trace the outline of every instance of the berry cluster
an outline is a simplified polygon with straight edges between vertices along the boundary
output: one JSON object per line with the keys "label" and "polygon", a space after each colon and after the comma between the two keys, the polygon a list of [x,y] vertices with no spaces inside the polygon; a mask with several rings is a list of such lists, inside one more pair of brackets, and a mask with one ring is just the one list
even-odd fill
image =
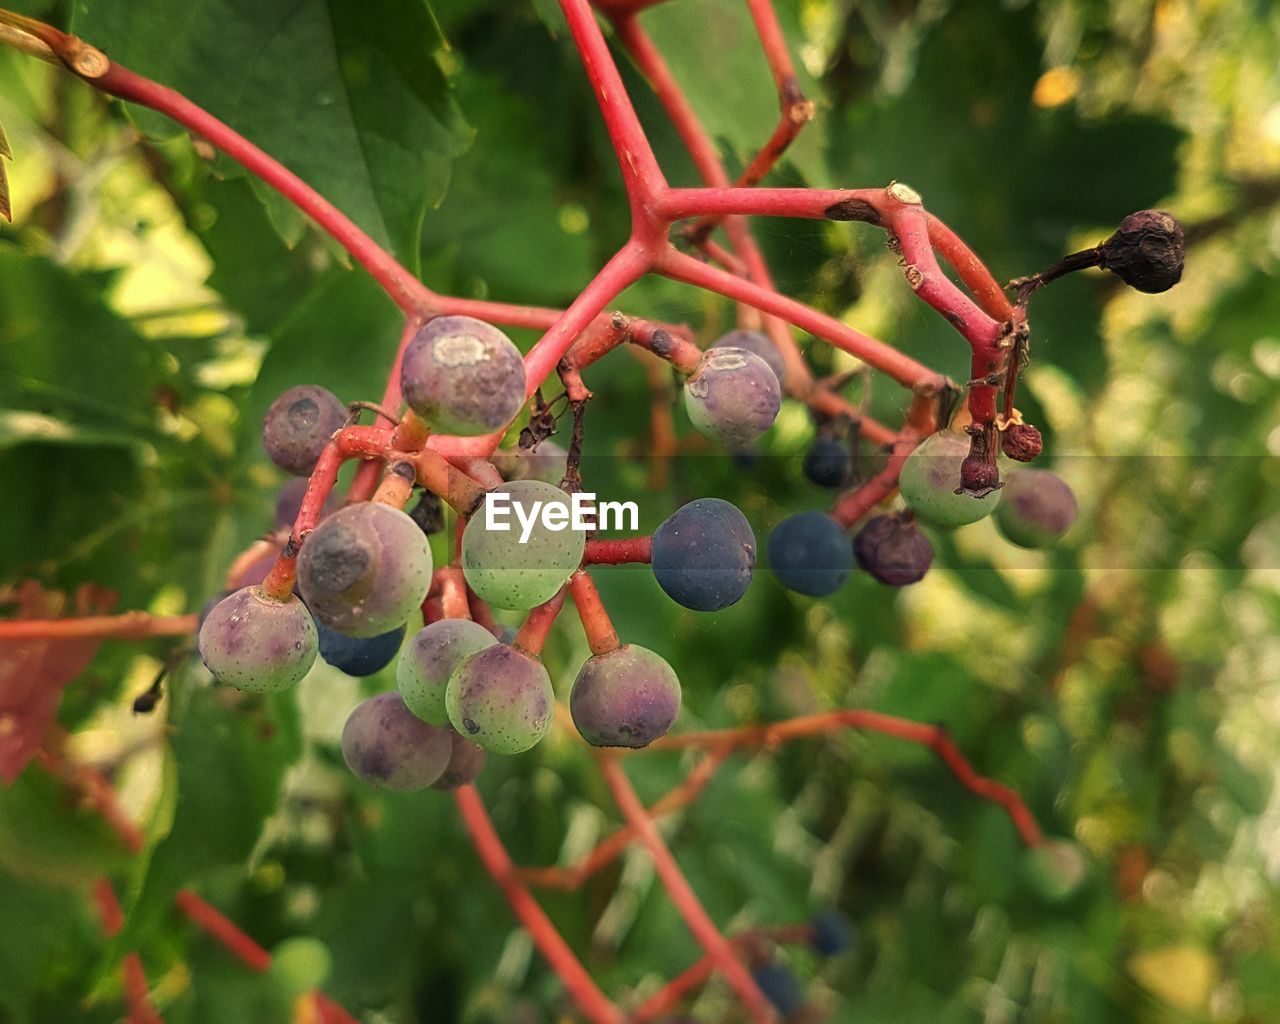
{"label": "berry cluster", "polygon": [[[515,754],[537,745],[553,724],[554,690],[539,655],[547,619],[571,589],[581,610],[604,616],[584,571],[587,534],[550,525],[570,519],[569,496],[549,475],[570,483],[569,459],[578,460],[581,437],[570,454],[509,448],[493,458],[508,478],[486,488],[447,472],[409,514],[402,509],[420,475],[426,437],[438,429],[470,438],[505,426],[525,404],[525,363],[509,337],[490,324],[465,316],[440,316],[414,330],[401,356],[400,389],[410,410],[396,425],[386,479],[373,498],[335,508],[328,494],[313,527],[294,532],[295,583],[279,594],[274,551],[245,568],[238,588],[209,608],[200,628],[200,655],[217,680],[254,693],[281,691],[303,678],[318,656],[348,674],[367,677],[395,661],[398,692],[378,694],[355,707],[342,734],[342,751],[352,772],[372,785],[393,789],[452,788],[474,779],[488,753]],[[898,484],[905,510],[871,515],[852,536],[837,514],[813,510],[789,516],[772,529],[766,547],[769,565],[781,585],[804,596],[828,596],[843,585],[856,565],[884,584],[901,587],[923,578],[934,551],[920,524],[949,530],[994,514],[1001,532],[1016,545],[1041,548],[1065,535],[1077,513],[1070,487],[1046,470],[1018,470],[981,495],[961,485],[971,440],[945,429],[926,438],[901,463]],[[674,669],[656,652],[625,642],[597,620],[590,657],[574,680],[568,708],[583,739],[599,747],[644,747],[668,732],[680,711],[681,687]],[[742,599],[758,560],[755,534],[741,510],[720,498],[701,498],[678,508],[649,540],[648,559],[658,585],[672,600],[696,612],[715,612]],[[773,425],[782,401],[783,363],[769,338],[759,332],[736,329],[718,340],[690,364],[683,402],[695,429],[732,451],[751,444]],[[360,406],[347,407],[325,388],[307,384],[286,390],[269,408],[262,426],[263,449],[278,468],[302,476],[315,474],[326,450],[354,426]],[[804,460],[805,474],[815,483],[835,490],[857,485],[857,436],[826,424]],[[462,515],[457,565],[436,571],[427,536],[442,524],[436,492]],[[298,480],[282,489],[276,514],[281,525],[306,524],[312,487]],[[472,620],[472,607],[530,611],[529,624],[515,636]],[[523,529],[500,529],[479,511],[498,496]],[[425,610],[433,621],[411,633],[408,624]],[[432,593],[456,591],[432,605]]]}

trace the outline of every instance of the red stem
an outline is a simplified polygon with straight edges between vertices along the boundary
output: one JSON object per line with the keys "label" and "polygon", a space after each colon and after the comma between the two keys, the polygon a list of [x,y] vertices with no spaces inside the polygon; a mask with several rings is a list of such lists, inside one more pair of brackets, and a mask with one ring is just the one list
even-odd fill
{"label": "red stem", "polygon": [[600,990],[526,887],[517,879],[513,865],[474,786],[468,784],[455,791],[455,800],[478,853],[487,870],[502,890],[512,910],[557,975],[582,1013],[595,1024],[619,1024],[623,1018],[621,1012]]}
{"label": "red stem", "polygon": [[258,972],[265,972],[271,965],[271,955],[217,909],[189,889],[182,889],[175,895],[175,902],[178,908],[199,927],[220,943],[224,948],[249,968]]}
{"label": "red stem", "polygon": [[616,155],[632,208],[633,219],[638,222],[649,219],[643,201],[666,187],[665,179],[654,155],[587,0],[561,0],[561,6],[601,112]]}
{"label": "red stem", "polygon": [[435,298],[433,293],[336,207],[285,167],[224,123],[177,92],[112,62],[103,75],[89,80],[90,84],[119,98],[137,103],[162,113],[200,135],[275,189],[307,215],[348,251],[385,290],[395,303],[409,315],[432,309]]}
{"label": "red stem", "polygon": [[652,555],[652,535],[624,538],[593,539],[587,541],[584,562],[588,564],[605,564],[650,563]]}
{"label": "red stem", "polygon": [[749,972],[735,955],[731,946],[709,917],[629,782],[617,758],[603,754],[598,760],[602,774],[624,818],[632,827],[654,862],[654,866],[668,893],[695,938],[713,960],[717,969],[742,1001],[754,1022],[768,1022],[776,1019],[770,1005]]}
{"label": "red stem", "polygon": [[928,234],[934,248],[956,272],[982,308],[988,315],[1000,321],[1007,321],[1013,315],[1013,307],[999,284],[985,265],[954,231],[932,214],[927,214]]}
{"label": "red stem", "polygon": [[447,618],[470,618],[466,583],[461,569],[456,566],[446,566],[436,570],[436,578],[438,582],[443,614]]}
{"label": "red stem", "polygon": [[515,637],[514,645],[534,656],[540,655],[550,630],[563,607],[569,591],[567,584],[550,600],[532,609]]}
{"label": "red stem", "polygon": [[942,726],[919,723],[869,710],[843,709],[774,723],[662,737],[650,745],[648,749],[680,749],[693,746],[715,749],[730,749],[751,746],[769,747],[796,738],[821,734],[848,728],[872,731],[925,746],[935,751],[962,785],[975,795],[998,804],[1005,809],[1024,843],[1034,847],[1044,841],[1043,834],[1030,811],[1017,793],[1008,787],[977,773],[963,756]]}
{"label": "red stem", "polygon": [[140,958],[136,952],[130,952],[124,957],[122,967],[125,996],[128,1013],[125,1024],[164,1024],[161,1016],[150,1004],[148,992],[149,984]]}
{"label": "red stem", "polygon": [[[517,869],[519,876],[528,883],[542,887],[574,891],[596,872],[617,858],[635,837],[635,829],[630,825],[623,825],[595,847],[590,853],[575,865],[564,867],[555,866]],[[691,803],[702,792],[730,752],[713,750],[705,755],[683,780],[647,809],[647,814],[652,818],[662,817]]]}
{"label": "red stem", "polygon": [[657,270],[664,275],[747,303],[766,312],[770,312],[854,355],[908,387],[932,386],[940,387],[946,382],[943,377],[897,350],[797,301],[743,279],[706,265],[686,254],[670,249],[665,253]]}
{"label": "red stem", "polygon": [[[674,1011],[684,1000],[703,985],[715,970],[715,964],[710,956],[704,956],[633,1010],[628,1024],[639,1024],[659,1018]],[[794,925],[755,928],[735,935],[728,940],[736,950],[750,951],[757,950],[768,942],[781,943],[807,943],[812,941],[813,929],[810,925]]]}
{"label": "red stem", "polygon": [[[714,144],[655,46],[633,16],[616,20],[619,35],[652,85],[704,181],[712,187],[729,187],[730,181]],[[723,223],[736,257],[741,260],[748,277],[762,287],[773,289],[772,280],[761,254],[745,221],[737,217],[728,217]],[[781,321],[771,316],[767,325],[769,336],[778,348],[788,372],[789,383],[803,393],[808,390],[812,377],[793,339]]]}
{"label": "red stem", "polygon": [[849,528],[880,502],[886,499],[896,490],[903,463],[922,438],[922,433],[908,426],[895,439],[893,449],[885,466],[878,474],[837,500],[830,514],[842,527]]}
{"label": "red stem", "polygon": [[94,902],[99,916],[100,926],[104,938],[111,939],[120,933],[124,925],[123,911],[110,880],[104,877],[95,882],[93,892]]}
{"label": "red stem", "polygon": [[[971,375],[975,381],[1002,370],[1008,350],[1000,348],[1005,326],[988,315],[944,274],[939,266],[930,239],[927,215],[920,203],[899,203],[885,212],[889,229],[900,243],[908,282],[918,296],[945,316],[970,344],[973,350]],[[986,425],[995,419],[998,386],[974,383],[970,389],[968,403],[974,421]]]}
{"label": "red stem", "polygon": [[585,570],[579,569],[571,578],[569,588],[593,655],[602,655],[618,649],[620,645],[619,638],[597,589]]}
{"label": "red stem", "polygon": [[147,637],[188,635],[195,632],[198,616],[194,614],[175,616],[153,616],[148,613],[135,610],[116,615],[49,619],[20,619],[0,621],[0,641],[53,640],[104,638],[135,640]]}

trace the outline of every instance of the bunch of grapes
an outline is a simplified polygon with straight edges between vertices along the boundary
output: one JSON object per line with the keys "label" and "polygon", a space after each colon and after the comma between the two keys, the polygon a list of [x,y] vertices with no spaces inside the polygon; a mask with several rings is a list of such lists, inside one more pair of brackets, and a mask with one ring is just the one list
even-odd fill
{"label": "bunch of grapes", "polygon": [[[496,450],[490,465],[506,479],[499,484],[460,489],[451,467],[443,478],[424,469],[433,432],[472,437],[506,429],[527,400],[524,362],[516,346],[497,328],[467,316],[428,319],[406,344],[399,373],[408,411],[395,429],[379,435],[389,469],[376,494],[339,506],[329,489],[301,479],[286,485],[277,501],[275,545],[237,572],[236,588],[206,609],[198,637],[201,657],[218,681],[255,693],[282,691],[302,678],[318,658],[353,677],[371,676],[394,663],[396,690],[369,697],[354,708],[342,733],[342,753],[352,773],[371,785],[387,789],[453,788],[474,780],[488,755],[526,752],[546,736],[554,721],[555,689],[540,654],[546,628],[533,626],[541,609],[557,609],[583,570],[588,534],[572,527],[572,486],[581,437],[568,452],[552,444]],[[1003,486],[978,497],[961,485],[970,439],[947,429],[926,438],[902,462],[898,484],[904,508],[867,516],[857,530],[840,509],[800,511],[773,526],[765,553],[776,582],[802,596],[834,594],[859,567],[882,584],[899,587],[921,580],[934,558],[926,530],[955,529],[995,513],[1000,531],[1016,545],[1039,548],[1062,538],[1076,516],[1076,501],[1066,484],[1048,471],[1024,469],[1009,474]],[[618,639],[611,627],[597,625],[592,652],[569,688],[568,709],[582,739],[598,747],[643,747],[666,735],[680,714],[681,686],[675,670],[657,652]],[[652,534],[648,558],[657,585],[678,605],[713,614],[744,598],[757,565],[757,539],[745,514],[729,501],[705,496],[676,509]],[[781,405],[785,364],[770,339],[760,332],[736,329],[719,338],[688,371],[683,402],[694,428],[732,452],[748,448],[772,426]],[[272,461],[292,474],[315,474],[328,447],[341,445],[358,412],[320,386],[294,386],[272,404],[263,421],[263,445]],[[842,490],[859,486],[856,431],[824,421],[804,462],[804,476],[822,488]],[[443,524],[441,500],[454,504],[461,521],[455,565],[436,572],[428,536]],[[489,607],[531,613],[525,628],[514,633],[492,622]],[[430,486],[410,514],[403,508],[417,483]]]}

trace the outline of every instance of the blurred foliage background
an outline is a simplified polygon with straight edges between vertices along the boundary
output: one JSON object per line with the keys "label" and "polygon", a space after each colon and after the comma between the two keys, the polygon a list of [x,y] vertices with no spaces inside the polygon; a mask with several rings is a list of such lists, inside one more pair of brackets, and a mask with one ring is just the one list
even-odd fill
{"label": "blurred foliage background", "polygon": [[[1066,543],[1048,554],[1015,551],[985,522],[944,538],[928,579],[900,594],[859,577],[829,602],[796,598],[762,571],[743,603],[709,617],[680,612],[640,567],[596,573],[623,637],[656,648],[677,667],[686,689],[681,729],[725,726],[848,705],[944,723],[979,770],[1018,788],[1050,835],[1072,839],[1084,856],[1084,879],[1067,890],[1033,874],[1004,814],[964,792],[929,752],[847,733],[732,759],[700,800],[665,826],[682,867],[725,929],[803,921],[816,907],[837,904],[858,924],[857,947],[828,961],[800,948],[778,953],[802,977],[815,1018],[869,1022],[1274,1021],[1280,1018],[1280,802],[1274,784],[1280,727],[1280,287],[1280,9],[1262,0],[905,0],[780,0],[779,9],[819,114],[772,180],[778,184],[867,185],[906,180],[1007,280],[1103,237],[1127,211],[1158,204],[1185,220],[1190,244],[1183,284],[1158,298],[1122,292],[1098,274],[1066,279],[1036,299],[1024,411],[1046,432],[1046,460],[1076,488],[1084,514]],[[289,384],[323,383],[346,400],[378,398],[399,331],[391,303],[287,205],[161,119],[121,107],[47,65],[0,50],[0,121],[11,144],[13,223],[0,229],[0,583],[115,590],[119,606],[166,614],[197,610],[219,588],[232,557],[270,526],[279,477],[256,443],[261,412]],[[57,714],[75,754],[106,771],[148,836],[136,858],[36,765],[0,791],[0,1022],[119,1021],[119,954],[139,949],[167,1022],[275,1021],[289,1017],[271,978],[250,976],[171,909],[175,887],[191,884],[269,947],[291,935],[318,936],[334,955],[327,991],[369,1023],[557,1020],[573,1013],[478,862],[445,795],[374,796],[345,773],[334,743],[347,709],[391,674],[359,684],[320,663],[297,692],[263,701],[213,691],[185,641],[108,642],[65,691]],[[22,0],[16,8],[70,27],[118,59],[189,94],[287,162],[443,292],[566,305],[626,233],[626,208],[603,128],[554,4],[480,0],[291,2]],[[639,362],[622,351],[589,370],[588,487],[640,501],[647,530],[686,500],[711,493],[740,503],[761,535],[788,512],[828,502],[799,472],[812,427],[802,407],[788,407],[755,460],[729,459],[693,442],[656,477],[643,452],[653,395]],[[880,232],[856,225],[769,221],[756,226],[782,288],[964,380],[968,351],[945,323],[911,296]],[[733,167],[741,167],[774,126],[777,99],[741,2],[672,0],[643,17]],[[641,853],[632,853],[572,895],[545,895],[546,909],[609,993],[644,995],[700,956]],[[617,817],[583,748],[558,732],[529,755],[491,761],[479,786],[518,862],[570,863],[607,832]],[[665,282],[643,281],[617,303],[633,313],[689,322],[706,342],[732,325],[730,305]],[[692,168],[642,81],[624,69],[671,181],[694,184]],[[118,940],[101,942],[86,891],[103,872],[118,880],[129,922]],[[672,753],[628,758],[627,769],[648,801],[679,780],[692,763]],[[587,645],[567,621],[547,649],[553,679],[566,690]],[[134,717],[129,706],[171,656],[180,664],[155,715]],[[697,1019],[724,1020],[729,998],[714,982],[692,1008]],[[891,423],[902,418],[904,394],[877,380],[872,405]],[[806,348],[819,372],[851,365],[816,342]]]}

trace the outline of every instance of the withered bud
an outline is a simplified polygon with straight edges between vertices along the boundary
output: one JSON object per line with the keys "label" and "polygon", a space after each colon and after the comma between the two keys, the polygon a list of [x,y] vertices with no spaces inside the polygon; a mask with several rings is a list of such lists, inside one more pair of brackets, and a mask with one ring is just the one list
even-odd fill
{"label": "withered bud", "polygon": [[853,543],[855,557],[859,565],[877,580],[891,586],[905,586],[919,581],[927,572],[934,556],[931,543],[912,518],[889,514],[874,516],[856,534]]}
{"label": "withered bud", "polygon": [[413,520],[427,536],[440,532],[444,527],[444,517],[442,505],[439,497],[432,492],[423,489],[420,495],[419,501],[409,514]]}
{"label": "withered bud", "polygon": [[1032,462],[1043,452],[1043,441],[1040,431],[1032,424],[1011,424],[1002,434],[1002,450],[1008,458],[1021,462]]}
{"label": "withered bud", "polygon": [[970,451],[961,464],[961,482],[955,493],[960,494],[965,493],[977,498],[983,497],[1002,486],[996,459],[995,439],[998,433],[994,424],[983,426],[972,424],[966,429],[970,436]]}
{"label": "withered bud", "polygon": [[1127,216],[1113,235],[1099,247],[1099,265],[1120,277],[1125,283],[1142,292],[1155,293],[1166,291],[1180,280],[1184,263],[1184,232],[1182,226],[1170,213],[1160,210],[1142,210]]}

